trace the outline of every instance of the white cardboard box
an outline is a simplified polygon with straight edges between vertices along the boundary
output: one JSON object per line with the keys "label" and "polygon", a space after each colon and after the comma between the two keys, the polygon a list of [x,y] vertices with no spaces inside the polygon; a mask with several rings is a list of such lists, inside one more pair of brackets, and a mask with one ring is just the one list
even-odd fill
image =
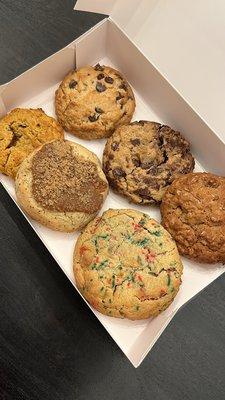
{"label": "white cardboard box", "polygon": [[[220,174],[225,174],[225,160],[224,155],[225,145],[160,73],[111,18],[107,18],[66,47],[10,82],[0,87],[0,116],[16,107],[42,107],[47,114],[54,116],[54,94],[55,90],[67,72],[74,68],[89,64],[93,65],[98,62],[113,66],[120,70],[127,78],[134,90],[137,106],[133,120],[143,119],[156,121],[165,123],[182,132],[192,145],[192,152],[196,159],[196,171],[208,170]],[[188,301],[224,272],[225,268],[220,265],[200,265],[184,258],[184,268],[183,283],[179,292],[171,306],[164,312],[156,318],[142,321],[132,321],[107,317],[90,308],[134,366],[138,366],[150,350],[158,338],[180,307]],[[29,222],[55,259],[70,281],[75,286],[72,268],[72,257],[74,246],[78,233],[70,234],[51,231],[32,220],[26,217]],[[135,208],[148,213],[160,221],[160,213],[155,208],[131,205],[124,199],[110,191],[102,211],[111,208]],[[82,141],[69,134],[65,134],[67,138],[82,144],[94,152],[101,158],[105,141]],[[16,203],[13,181],[5,176],[1,175],[1,182]],[[102,0],[97,1],[102,4]]]}

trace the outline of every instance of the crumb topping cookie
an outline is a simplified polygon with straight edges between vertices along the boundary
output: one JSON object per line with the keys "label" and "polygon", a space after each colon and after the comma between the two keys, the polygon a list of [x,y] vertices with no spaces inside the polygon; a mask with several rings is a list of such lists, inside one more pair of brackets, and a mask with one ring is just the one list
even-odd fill
{"label": "crumb topping cookie", "polygon": [[19,169],[16,179],[16,191],[18,202],[30,216],[45,225],[56,230],[69,231],[73,231],[83,226],[90,221],[94,217],[101,207],[108,191],[108,185],[105,177],[101,169],[100,163],[97,157],[91,152],[85,148],[73,142],[65,141],[55,141],[46,144],[40,148],[24,161]]}
{"label": "crumb topping cookie", "polygon": [[163,226],[168,230],[176,241],[180,254],[188,257],[200,262],[210,263],[225,262],[225,178],[209,173],[191,173],[176,179],[167,190],[163,198],[161,206],[162,222]]}
{"label": "crumb topping cookie", "polygon": [[19,166],[23,159],[28,155],[36,148],[47,142],[56,139],[64,139],[64,133],[62,128],[55,119],[45,114],[42,109],[28,109],[16,108],[9,113],[0,120],[0,172],[15,178]]}
{"label": "crumb topping cookie", "polygon": [[95,67],[84,67],[69,73],[64,79],[56,92],[55,100],[56,112],[59,123],[64,127],[64,129],[83,139],[96,139],[110,136],[116,127],[130,122],[135,108],[135,99],[131,88],[123,76],[117,71],[110,67],[97,64]]}
{"label": "crumb topping cookie", "polygon": [[182,265],[175,243],[164,228],[146,214],[133,210],[110,210],[103,213],[102,217],[98,217],[90,223],[87,226],[80,236],[76,244],[74,254],[74,271],[77,287],[92,306],[102,313],[110,316],[133,319],[142,319],[157,315],[168,307],[178,292],[181,283]]}
{"label": "crumb topping cookie", "polygon": [[139,121],[128,125],[119,127],[107,141],[104,151],[103,160],[103,169],[106,175],[110,185],[114,190],[124,195],[131,201],[135,203],[147,204],[151,204],[160,202],[166,189],[176,177],[194,170],[194,160],[190,152],[190,146],[187,140],[183,138],[181,134],[167,126],[155,122]]}
{"label": "crumb topping cookie", "polygon": [[45,208],[49,210],[64,212],[73,212],[78,211],[92,214],[98,211],[102,204],[103,198],[102,193],[107,189],[107,184],[98,173],[98,167],[97,163],[84,158],[78,154],[74,154],[73,147],[70,142],[64,142],[56,141],[42,147],[33,157],[32,166],[31,165],[33,179],[32,182],[32,190],[35,200]]}

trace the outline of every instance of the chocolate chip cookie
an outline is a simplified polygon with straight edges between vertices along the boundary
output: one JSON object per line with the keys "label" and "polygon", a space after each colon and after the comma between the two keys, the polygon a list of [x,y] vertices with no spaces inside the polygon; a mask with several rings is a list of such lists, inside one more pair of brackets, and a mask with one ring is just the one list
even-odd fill
{"label": "chocolate chip cookie", "polygon": [[175,178],[183,174],[193,171],[194,167],[194,159],[190,152],[190,146],[187,140],[183,138],[181,134],[167,126],[155,122],[139,121],[128,125],[119,127],[107,141],[104,151],[103,160],[103,169],[111,187],[119,193],[124,195],[131,201],[138,204],[152,204],[161,202],[164,193],[166,189],[172,182]]}
{"label": "chocolate chip cookie", "polygon": [[0,172],[12,177],[15,178],[19,166],[23,159],[28,155],[36,148],[41,146],[42,144],[55,139],[64,139],[64,133],[62,128],[55,119],[45,114],[42,109],[28,109],[16,108],[9,113],[0,120]]}
{"label": "chocolate chip cookie", "polygon": [[117,126],[129,123],[132,117],[135,107],[135,99],[131,88],[123,76],[117,71],[110,67],[97,64],[95,67],[86,67],[70,72],[63,80],[56,92],[55,101],[56,112],[59,123],[64,127],[64,129],[83,139],[95,139],[109,137]]}
{"label": "chocolate chip cookie", "polygon": [[97,156],[82,146],[70,141],[54,141],[44,145],[35,151],[23,161],[18,171],[15,182],[16,186],[16,194],[18,202],[27,213],[31,217],[46,226],[53,229],[67,232],[71,232],[82,227],[95,217],[101,207],[108,192],[108,184],[103,172]]}
{"label": "chocolate chip cookie", "polygon": [[162,222],[163,226],[168,230],[176,241],[180,254],[188,257],[200,262],[210,263],[225,262],[225,178],[209,173],[191,173],[176,179],[167,190],[163,198],[161,206]]}
{"label": "chocolate chip cookie", "polygon": [[122,210],[109,210],[103,213],[102,217],[98,217],[88,225],[80,236],[76,244],[74,254],[74,271],[77,287],[92,306],[102,313],[113,317],[128,318],[134,320],[147,318],[157,315],[171,304],[180,287],[183,267],[175,243],[167,231],[160,225],[146,214],[133,210],[126,209]]}

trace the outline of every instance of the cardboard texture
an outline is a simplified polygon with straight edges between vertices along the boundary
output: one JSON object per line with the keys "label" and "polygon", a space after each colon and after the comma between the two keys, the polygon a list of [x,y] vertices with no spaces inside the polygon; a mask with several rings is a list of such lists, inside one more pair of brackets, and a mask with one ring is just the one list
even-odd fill
{"label": "cardboard texture", "polygon": [[[1,113],[7,112],[16,107],[42,107],[47,114],[55,116],[54,107],[54,94],[57,87],[64,76],[70,69],[98,62],[113,66],[121,71],[127,78],[134,90],[137,106],[133,120],[145,119],[166,123],[181,131],[192,144],[192,151],[196,159],[196,171],[207,169],[225,174],[225,164],[223,155],[225,145],[186,102],[117,25],[110,19],[105,19],[100,23],[68,46],[2,87],[0,105]],[[135,367],[139,365],[173,317],[178,309],[224,272],[225,268],[220,265],[201,265],[184,259],[184,268],[183,283],[179,292],[173,303],[165,312],[153,319],[138,321],[132,321],[108,317],[100,314],[89,306],[102,324]],[[26,217],[31,225],[71,282],[75,286],[72,268],[72,258],[74,246],[78,233],[70,234],[51,231]],[[131,205],[123,198],[114,193],[110,192],[101,212],[109,208],[134,208],[148,213],[154,218],[160,221],[160,212],[155,208]],[[105,140],[83,141],[67,133],[65,138],[78,142],[96,153],[101,160]],[[1,174],[1,182],[16,203],[13,180]],[[204,141],[204,149],[201,147]]]}

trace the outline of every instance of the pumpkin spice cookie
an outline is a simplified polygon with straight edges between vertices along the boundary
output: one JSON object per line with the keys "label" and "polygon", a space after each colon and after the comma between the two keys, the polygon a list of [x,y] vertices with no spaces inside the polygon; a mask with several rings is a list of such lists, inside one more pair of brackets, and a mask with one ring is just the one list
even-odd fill
{"label": "pumpkin spice cookie", "polygon": [[19,169],[16,178],[16,194],[18,202],[30,217],[50,228],[61,231],[68,232],[72,232],[86,225],[90,220],[94,218],[101,207],[108,192],[108,184],[97,156],[82,146],[73,142],[60,140],[49,143],[36,150],[24,160]]}
{"label": "pumpkin spice cookie", "polygon": [[180,287],[183,267],[175,243],[167,231],[160,225],[146,214],[133,210],[114,210],[110,209],[87,225],[76,243],[74,254],[74,273],[77,286],[82,294],[92,306],[102,313],[111,316],[135,320],[148,318],[157,315],[171,304]]}
{"label": "pumpkin spice cookie", "polygon": [[163,226],[168,230],[176,241],[180,254],[200,262],[210,263],[225,262],[225,178],[209,173],[191,173],[176,179],[167,190],[163,198],[161,206],[162,222]]}
{"label": "pumpkin spice cookie", "polygon": [[167,126],[155,122],[139,121],[128,125],[119,127],[107,141],[104,151],[103,160],[103,169],[111,187],[119,193],[125,196],[133,203],[152,204],[161,202],[162,197],[166,189],[176,177],[194,170],[194,160],[190,152],[190,146],[187,140],[183,138],[181,134]]}
{"label": "pumpkin spice cookie", "polygon": [[64,129],[83,139],[98,139],[110,136],[116,127],[130,122],[135,108],[135,99],[131,88],[123,76],[117,71],[110,67],[97,65],[94,67],[84,67],[69,73],[64,79],[56,92],[55,100],[56,112],[59,123],[64,127]]}
{"label": "pumpkin spice cookie", "polygon": [[42,109],[28,109],[16,108],[9,113],[0,120],[0,172],[12,177],[15,178],[19,166],[26,156],[30,154],[35,149],[45,143],[55,139],[64,139],[64,133],[62,128],[55,119],[45,114]]}

